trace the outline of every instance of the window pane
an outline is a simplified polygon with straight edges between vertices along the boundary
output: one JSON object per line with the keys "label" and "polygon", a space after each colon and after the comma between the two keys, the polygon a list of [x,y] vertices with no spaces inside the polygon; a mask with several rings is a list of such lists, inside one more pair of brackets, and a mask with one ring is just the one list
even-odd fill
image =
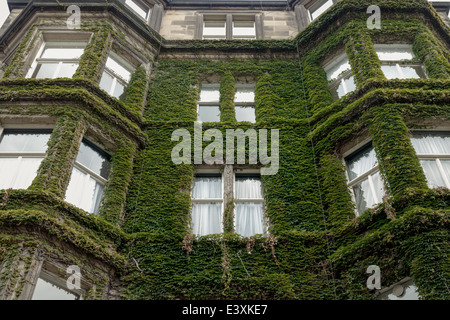
{"label": "window pane", "polygon": [[240,122],[246,121],[254,123],[256,122],[255,108],[253,107],[242,107],[236,106],[235,109],[236,119],[239,123]]}
{"label": "window pane", "polygon": [[329,8],[333,5],[333,4],[332,0],[329,0],[325,1],[318,1],[318,5],[312,7],[310,10],[312,20],[314,20],[327,10]]}
{"label": "window pane", "polygon": [[[440,160],[441,164],[442,165],[445,176],[450,183],[450,160]],[[448,188],[450,188],[450,186],[445,186]]]}
{"label": "window pane", "polygon": [[[421,165],[424,171],[428,184],[429,188],[446,187],[445,182],[438,167],[436,160],[420,160]],[[448,164],[445,164],[447,168],[448,169],[449,169]]]}
{"label": "window pane", "polygon": [[125,90],[125,86],[122,84],[118,82],[117,82],[113,92],[112,95],[113,96],[119,99],[120,99],[123,94]]}
{"label": "window pane", "polygon": [[219,92],[220,85],[218,84],[202,84],[200,92],[200,102],[219,102],[220,98],[220,90]]}
{"label": "window pane", "polygon": [[145,9],[134,1],[132,0],[126,0],[125,3],[127,5],[137,14],[142,18],[145,19],[147,18],[148,9]]}
{"label": "window pane", "polygon": [[356,85],[354,81],[354,76],[350,74],[348,75],[351,77],[341,79],[336,83],[339,85],[331,85],[330,88],[332,92],[333,98],[336,100],[342,97],[348,93],[353,91],[356,89]]}
{"label": "window pane", "polygon": [[375,45],[376,52],[380,61],[395,61],[408,60],[412,60],[414,57],[412,50],[412,46],[407,45],[407,46],[400,44],[393,44],[391,45]]}
{"label": "window pane", "polygon": [[70,203],[88,212],[93,213],[98,213],[98,210],[103,193],[104,186],[99,182],[94,179],[86,173],[75,167],[74,166],[72,173],[70,181],[66,192],[66,196],[65,200]]}
{"label": "window pane", "polygon": [[372,192],[368,178],[365,179],[358,183],[353,186],[357,211],[360,214],[366,210],[381,202],[380,198]]}
{"label": "window pane", "polygon": [[349,179],[351,181],[365,173],[374,167],[378,164],[375,151],[372,147],[368,147],[363,149],[363,150],[348,158],[346,160],[348,171]]}
{"label": "window pane", "polygon": [[193,199],[220,199],[223,197],[222,190],[222,181],[221,177],[195,177],[192,195]]}
{"label": "window pane", "polygon": [[78,60],[84,52],[85,47],[87,43],[80,41],[75,41],[71,42],[47,42],[41,56],[42,59],[71,59]]}
{"label": "window pane", "polygon": [[210,234],[222,233],[222,204],[217,202],[212,202],[210,203],[194,203],[192,210],[192,232],[197,235],[202,236]]}
{"label": "window pane", "polygon": [[382,65],[381,68],[385,76],[388,80],[393,79],[401,79],[403,78],[401,74],[400,74],[396,65]]}
{"label": "window pane", "polygon": [[241,86],[237,84],[236,87],[234,102],[254,102],[255,100],[255,90],[254,86]]}
{"label": "window pane", "polygon": [[77,158],[77,162],[78,162],[100,176],[106,179],[108,178],[110,170],[110,165],[109,156],[104,153],[99,151],[84,140],[83,140],[80,146]]}
{"label": "window pane", "polygon": [[124,81],[128,83],[131,77],[131,75],[134,71],[134,67],[130,65],[127,61],[118,55],[113,52],[111,52],[107,60],[106,64],[106,68],[108,68],[111,72],[119,77]]}
{"label": "window pane", "polygon": [[65,290],[46,281],[40,278],[38,278],[32,298],[32,300],[77,300],[78,298],[77,296]]}
{"label": "window pane", "polygon": [[221,39],[226,37],[225,21],[205,21],[204,24],[203,33],[203,37],[206,38],[214,38]]}
{"label": "window pane", "polygon": [[199,106],[199,108],[198,121],[205,122],[220,122],[220,110],[219,106]]}
{"label": "window pane", "polygon": [[384,299],[382,300],[419,300],[420,297],[416,286],[412,284],[407,286],[404,289],[404,294],[399,297],[392,293],[390,294]]}
{"label": "window pane", "polygon": [[38,170],[43,158],[31,158],[5,157],[0,159],[0,189],[6,189],[10,188],[15,189],[25,189],[29,187],[36,176]]}
{"label": "window pane", "polygon": [[[420,71],[419,69],[420,67],[402,66],[399,67],[401,68],[404,78],[407,79],[411,79],[422,78],[419,74],[418,72]],[[423,72],[422,73],[423,75]]]}
{"label": "window pane", "polygon": [[411,139],[412,144],[415,149],[417,154],[427,154],[432,155],[430,154],[441,155],[450,155],[450,135],[437,133],[426,133],[414,132],[413,136]]}
{"label": "window pane", "polygon": [[253,236],[257,234],[264,234],[264,226],[263,205],[262,203],[244,202],[246,203],[238,202],[236,205],[235,213],[236,215],[235,219],[236,223],[236,233],[242,236],[247,237]]}
{"label": "window pane", "polygon": [[37,65],[34,78],[38,79],[42,79],[46,78],[53,79],[55,76],[59,63],[43,63]]}
{"label": "window pane", "polygon": [[74,63],[62,63],[61,67],[57,76],[57,77],[64,78],[62,77],[68,78],[72,78],[72,77],[75,73],[78,67],[78,64]]}
{"label": "window pane", "polygon": [[6,129],[3,133],[0,142],[0,152],[32,152],[45,153],[47,147],[47,143],[50,137],[51,133],[38,132],[34,133],[31,130],[27,132],[22,132],[14,130],[8,130]]}
{"label": "window pane", "polygon": [[100,88],[110,93],[112,87],[113,81],[113,77],[106,72],[103,72],[102,77],[99,84]]}
{"label": "window pane", "polygon": [[261,181],[259,177],[239,177],[237,176],[235,180],[235,197],[238,199],[262,199],[262,192]]}
{"label": "window pane", "polygon": [[232,32],[233,38],[256,38],[255,23],[254,21],[237,21],[233,22],[233,28]]}
{"label": "window pane", "polygon": [[341,75],[347,71],[351,71],[351,67],[346,54],[344,54],[336,59],[336,60],[329,63],[324,68],[327,74],[327,79],[330,81],[334,79],[336,79]]}

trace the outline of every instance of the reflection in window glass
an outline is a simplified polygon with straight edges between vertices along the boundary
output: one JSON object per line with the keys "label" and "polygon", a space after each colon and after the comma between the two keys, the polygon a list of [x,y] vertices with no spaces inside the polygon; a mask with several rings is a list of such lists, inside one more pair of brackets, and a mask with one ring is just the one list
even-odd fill
{"label": "reflection in window glass", "polygon": [[327,79],[329,83],[329,87],[331,91],[333,98],[336,100],[342,97],[348,93],[354,91],[356,88],[356,86],[349,61],[347,55],[344,53],[339,56],[335,59],[327,64],[324,68],[327,75]]}
{"label": "reflection in window glass", "polygon": [[113,52],[111,52],[106,62],[103,74],[99,84],[100,88],[108,92],[110,95],[119,99],[121,98],[131,78],[132,73],[136,70],[133,66],[123,58]]}
{"label": "reflection in window glass", "polygon": [[312,21],[316,19],[334,4],[332,0],[320,0],[312,6],[311,7],[309,10],[311,18]]}
{"label": "reflection in window glass", "polygon": [[204,122],[220,122],[220,85],[216,83],[217,84],[202,84],[200,92],[200,99],[198,103],[198,116],[197,121]]}

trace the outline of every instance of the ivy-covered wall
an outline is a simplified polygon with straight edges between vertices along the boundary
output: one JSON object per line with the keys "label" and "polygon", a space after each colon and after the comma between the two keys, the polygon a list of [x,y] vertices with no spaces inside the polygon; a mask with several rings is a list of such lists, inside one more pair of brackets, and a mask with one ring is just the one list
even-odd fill
{"label": "ivy-covered wall", "polygon": [[[167,41],[161,48],[150,77],[141,67],[136,72],[122,102],[111,98],[97,88],[100,73],[114,28],[96,30],[73,79],[41,80],[22,79],[18,76],[31,35],[23,41],[0,83],[0,108],[3,115],[50,115],[57,118],[47,155],[32,186],[27,190],[0,192],[1,259],[0,282],[5,288],[6,272],[25,243],[31,253],[38,243],[48,249],[51,241],[25,237],[15,227],[20,225],[51,236],[52,241],[69,243],[87,259],[98,259],[116,272],[97,284],[103,289],[113,278],[122,299],[374,299],[374,293],[366,288],[368,265],[379,265],[384,288],[406,277],[412,277],[423,299],[450,299],[449,192],[446,188],[429,189],[422,169],[410,141],[410,130],[439,124],[449,125],[449,31],[426,0],[396,1],[370,1],[342,0],[291,41]],[[280,166],[277,175],[261,176],[270,235],[243,238],[233,233],[232,222],[233,203],[226,203],[224,234],[194,237],[190,229],[190,193],[196,166],[192,164],[175,165],[171,158],[172,147],[178,143],[171,140],[173,130],[181,128],[194,132],[200,83],[220,79],[220,123],[203,123],[203,129],[280,129]],[[62,200],[81,137],[88,129],[108,138],[115,144],[112,170],[99,217],[88,215]],[[356,218],[342,159],[344,147],[358,144],[362,136],[370,137],[378,158],[380,169],[388,195],[380,205]],[[411,42],[417,61],[425,65],[428,79],[387,80],[381,70],[374,43]],[[358,89],[335,102],[332,97],[322,63],[340,50],[347,52]],[[256,81],[256,123],[236,123],[233,97],[236,81]],[[366,8],[375,3],[382,8],[382,29],[368,29]],[[189,59],[194,51],[200,54],[207,50],[216,52],[216,59]],[[92,270],[87,260],[80,261],[86,270]],[[86,298],[102,298],[95,293]],[[35,101],[31,107],[22,102]]]}

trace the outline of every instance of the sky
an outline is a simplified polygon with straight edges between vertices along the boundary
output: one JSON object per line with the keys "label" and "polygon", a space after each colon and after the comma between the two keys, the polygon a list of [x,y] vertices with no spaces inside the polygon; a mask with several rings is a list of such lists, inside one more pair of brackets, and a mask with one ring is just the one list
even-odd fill
{"label": "sky", "polygon": [[7,5],[7,1],[5,0],[0,0],[0,28],[3,25],[4,21],[7,17],[9,14],[9,10]]}

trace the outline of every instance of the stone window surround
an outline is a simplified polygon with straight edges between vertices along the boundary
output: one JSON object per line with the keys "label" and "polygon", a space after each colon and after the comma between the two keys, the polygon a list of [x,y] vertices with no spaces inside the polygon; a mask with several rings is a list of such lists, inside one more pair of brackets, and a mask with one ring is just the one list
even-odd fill
{"label": "stone window surround", "polygon": [[[147,8],[151,11],[147,18],[146,23],[146,24],[154,30],[158,32],[160,31],[161,23],[164,10],[163,6],[151,0],[150,1],[140,0],[134,0],[139,3],[143,6]],[[136,15],[139,19],[144,20],[144,19],[134,12],[134,10],[125,4],[125,0],[120,0],[126,7]]]}
{"label": "stone window surround", "polygon": [[[222,191],[223,195],[222,200],[222,214],[225,210],[227,204],[231,201],[235,201],[234,193],[235,191],[235,179],[236,175],[242,174],[244,175],[249,174],[260,175],[260,169],[251,168],[251,167],[243,165],[236,165],[226,164],[222,165],[218,164],[212,165],[197,165],[195,169],[195,175],[210,174],[214,174],[221,175],[222,183]],[[268,220],[266,216],[266,210],[264,210],[265,228],[264,235],[268,235]],[[235,213],[233,210],[233,222],[235,226]],[[224,220],[222,222],[222,233],[224,229]],[[191,191],[190,197],[192,200],[192,189]],[[265,203],[265,199],[261,199],[262,202]],[[226,219],[225,215],[223,215],[223,219]]]}
{"label": "stone window surround", "polygon": [[[304,29],[312,22],[311,20],[311,16],[309,10],[314,4],[318,2],[324,0],[301,0],[294,6],[294,10],[298,28],[298,31],[302,31]],[[335,4],[340,0],[332,0],[334,5]]]}
{"label": "stone window surround", "polygon": [[263,15],[261,11],[249,10],[243,11],[245,10],[239,11],[236,10],[232,11],[218,11],[215,10],[211,11],[196,11],[196,27],[195,32],[194,39],[203,39],[203,24],[205,16],[225,16],[226,39],[232,39],[232,25],[233,17],[239,16],[240,17],[248,17],[255,21],[255,27],[256,39],[264,39],[263,30]]}

